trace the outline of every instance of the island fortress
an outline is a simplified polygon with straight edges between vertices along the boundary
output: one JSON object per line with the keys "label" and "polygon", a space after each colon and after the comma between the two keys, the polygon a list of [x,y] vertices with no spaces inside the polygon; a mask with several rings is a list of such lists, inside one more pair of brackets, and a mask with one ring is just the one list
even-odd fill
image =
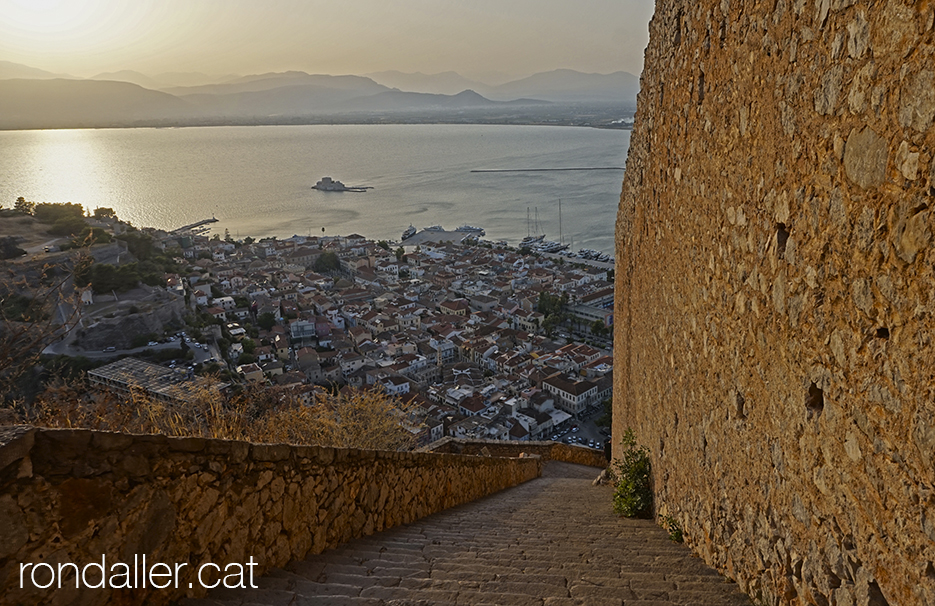
{"label": "island fortress", "polygon": [[935,254],[932,241],[935,192],[935,3],[929,1],[781,0],[773,1],[697,0],[656,2],[618,217],[615,343],[614,436],[629,426],[651,451],[657,512],[678,519],[692,548],[762,604],[875,605],[930,605],[935,603]]}

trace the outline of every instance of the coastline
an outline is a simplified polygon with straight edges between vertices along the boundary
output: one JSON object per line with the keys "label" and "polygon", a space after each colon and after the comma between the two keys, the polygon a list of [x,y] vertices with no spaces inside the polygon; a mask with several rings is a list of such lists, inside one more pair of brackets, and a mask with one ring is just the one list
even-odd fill
{"label": "coastline", "polygon": [[258,126],[385,125],[480,125],[578,127],[612,130],[632,130],[632,124],[613,123],[622,114],[632,114],[636,109],[625,107],[606,109],[614,114],[597,120],[571,116],[563,118],[545,119],[497,119],[467,118],[463,117],[446,119],[442,118],[423,119],[415,118],[398,118],[369,115],[355,119],[351,116],[332,117],[324,116],[294,118],[245,120],[241,119],[169,121],[150,120],[131,123],[97,124],[79,124],[8,126],[0,125],[0,131],[7,132],[49,130],[100,130],[123,129],[170,129],[224,127]]}
{"label": "coastline", "polygon": [[[625,150],[631,131],[464,124],[290,126],[259,129],[234,126],[206,129],[169,130],[152,128],[27,131],[0,133],[5,150],[0,159],[17,177],[0,187],[6,207],[19,196],[42,202],[72,201],[90,208],[107,205],[135,224],[170,229],[216,215],[221,232],[283,237],[320,232],[370,234],[380,239],[397,239],[407,226],[484,224],[492,239],[517,241],[527,234],[527,209],[539,208],[544,231],[559,239],[558,198],[565,203],[564,236],[581,247],[611,251],[610,214],[617,201],[621,171],[471,173],[475,170],[608,166],[622,167],[620,150]],[[373,186],[366,196],[342,196],[309,188],[325,174],[351,185]],[[55,162],[55,155],[35,155],[30,148],[66,151],[74,163]],[[395,153],[404,147],[412,153]]]}

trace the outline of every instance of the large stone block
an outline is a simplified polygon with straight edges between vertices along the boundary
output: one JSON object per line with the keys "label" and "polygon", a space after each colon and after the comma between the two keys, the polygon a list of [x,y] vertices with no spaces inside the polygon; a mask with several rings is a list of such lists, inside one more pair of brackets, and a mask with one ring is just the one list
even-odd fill
{"label": "large stone block", "polygon": [[17,462],[28,456],[33,446],[34,442],[35,429],[30,427],[22,426],[10,426],[6,427],[0,427],[0,472],[3,472],[7,466]]}
{"label": "large stone block", "polygon": [[869,127],[860,129],[852,129],[847,139],[844,156],[844,165],[847,176],[855,183],[865,189],[882,185],[885,180],[889,156],[888,142]]}
{"label": "large stone block", "polygon": [[26,527],[25,516],[11,495],[1,495],[0,500],[0,520],[4,520],[0,527],[0,561],[15,554],[26,544],[29,538],[29,533]]}
{"label": "large stone block", "polygon": [[904,127],[910,127],[919,132],[924,132],[931,126],[935,113],[935,70],[928,68],[919,70],[905,79],[900,93],[899,122]]}

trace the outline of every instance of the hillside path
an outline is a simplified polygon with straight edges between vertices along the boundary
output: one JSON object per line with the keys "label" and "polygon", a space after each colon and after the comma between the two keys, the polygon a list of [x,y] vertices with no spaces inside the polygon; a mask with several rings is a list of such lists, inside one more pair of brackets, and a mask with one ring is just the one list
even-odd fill
{"label": "hillside path", "polygon": [[478,606],[485,604],[525,606],[670,606],[675,605],[750,606],[750,600],[736,586],[691,554],[686,546],[669,541],[667,533],[651,521],[622,519],[611,512],[611,488],[590,484],[599,471],[594,468],[558,462],[548,462],[541,478],[464,505],[437,513],[416,522],[375,534],[269,572],[257,582],[261,589],[213,591],[206,599],[182,601],[183,606],[400,606],[442,604]]}

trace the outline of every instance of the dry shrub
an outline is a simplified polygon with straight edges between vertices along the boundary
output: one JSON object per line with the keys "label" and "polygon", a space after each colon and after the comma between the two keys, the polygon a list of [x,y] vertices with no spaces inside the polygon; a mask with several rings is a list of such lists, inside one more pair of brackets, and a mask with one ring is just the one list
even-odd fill
{"label": "dry shrub", "polygon": [[140,389],[131,390],[129,394],[119,394],[92,388],[81,382],[63,382],[49,388],[38,397],[24,421],[37,426],[81,428],[142,434],[157,434],[239,440],[261,443],[283,443],[317,445],[347,448],[409,450],[415,443],[415,434],[408,430],[415,406],[403,403],[381,391],[362,390],[336,396],[322,394],[310,405],[303,404],[288,388],[251,385],[234,394],[223,394],[210,387],[213,379],[204,379],[197,383],[190,400],[180,403],[170,403],[157,400]]}

